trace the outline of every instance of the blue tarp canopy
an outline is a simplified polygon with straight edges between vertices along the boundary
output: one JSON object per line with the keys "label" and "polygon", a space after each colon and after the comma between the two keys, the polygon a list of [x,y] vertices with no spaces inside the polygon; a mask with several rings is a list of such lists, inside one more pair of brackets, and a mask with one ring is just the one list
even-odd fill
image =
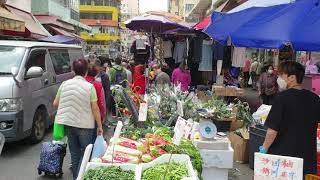
{"label": "blue tarp canopy", "polygon": [[286,45],[291,44],[295,50],[302,50],[311,51],[320,50],[320,37],[317,33],[317,29],[320,29],[320,9],[317,3],[313,0],[301,0],[294,3],[265,7],[256,7],[247,9],[236,13],[226,14],[214,12],[212,16],[212,22],[204,32],[216,40],[225,45],[227,44],[229,38],[234,46],[258,48],[282,48]]}

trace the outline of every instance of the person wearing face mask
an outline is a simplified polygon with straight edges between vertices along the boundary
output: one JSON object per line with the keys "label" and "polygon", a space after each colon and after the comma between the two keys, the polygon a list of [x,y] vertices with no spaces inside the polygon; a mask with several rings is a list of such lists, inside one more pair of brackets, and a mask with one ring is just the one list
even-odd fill
{"label": "person wearing face mask", "polygon": [[263,145],[259,148],[261,153],[265,153],[293,157],[303,158],[303,174],[317,174],[317,162],[316,147],[317,141],[316,137],[318,124],[320,120],[320,98],[315,94],[310,91],[302,89],[301,85],[304,77],[305,71],[303,66],[297,62],[289,61],[280,64],[279,69],[279,73],[278,84],[280,89],[284,89],[275,98],[270,112],[264,125],[268,127],[266,137]]}
{"label": "person wearing face mask", "polygon": [[259,80],[258,87],[260,97],[262,98],[263,104],[270,105],[272,104],[274,96],[275,96],[278,91],[277,78],[277,77],[274,73],[274,69],[272,65],[270,65],[266,71],[267,72],[262,73]]}

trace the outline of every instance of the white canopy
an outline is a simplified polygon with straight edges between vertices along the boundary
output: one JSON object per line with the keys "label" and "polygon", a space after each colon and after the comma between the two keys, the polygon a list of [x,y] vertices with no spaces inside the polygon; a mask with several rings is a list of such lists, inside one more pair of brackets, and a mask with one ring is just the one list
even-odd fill
{"label": "white canopy", "polygon": [[232,13],[240,11],[253,7],[265,7],[277,5],[282,4],[286,4],[294,2],[296,0],[248,0],[248,1],[233,9],[228,12],[228,13]]}

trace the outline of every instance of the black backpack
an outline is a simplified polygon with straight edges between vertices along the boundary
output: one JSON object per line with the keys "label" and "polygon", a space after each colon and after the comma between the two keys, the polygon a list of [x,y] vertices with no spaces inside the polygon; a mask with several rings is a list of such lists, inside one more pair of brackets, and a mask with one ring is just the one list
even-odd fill
{"label": "black backpack", "polygon": [[124,75],[125,73],[123,69],[121,70],[115,69],[116,71],[115,77],[115,81],[114,84],[117,84],[123,86],[124,88],[126,84]]}

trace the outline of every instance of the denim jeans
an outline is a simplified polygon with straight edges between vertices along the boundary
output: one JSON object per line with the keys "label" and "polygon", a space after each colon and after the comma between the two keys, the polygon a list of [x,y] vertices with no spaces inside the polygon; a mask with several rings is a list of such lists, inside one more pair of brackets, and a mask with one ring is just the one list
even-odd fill
{"label": "denim jeans", "polygon": [[83,129],[69,126],[65,126],[65,129],[66,135],[68,139],[68,143],[71,156],[72,169],[73,177],[75,180],[77,178],[82,159],[86,146],[93,143],[93,141],[92,143],[94,133],[94,129]]}

